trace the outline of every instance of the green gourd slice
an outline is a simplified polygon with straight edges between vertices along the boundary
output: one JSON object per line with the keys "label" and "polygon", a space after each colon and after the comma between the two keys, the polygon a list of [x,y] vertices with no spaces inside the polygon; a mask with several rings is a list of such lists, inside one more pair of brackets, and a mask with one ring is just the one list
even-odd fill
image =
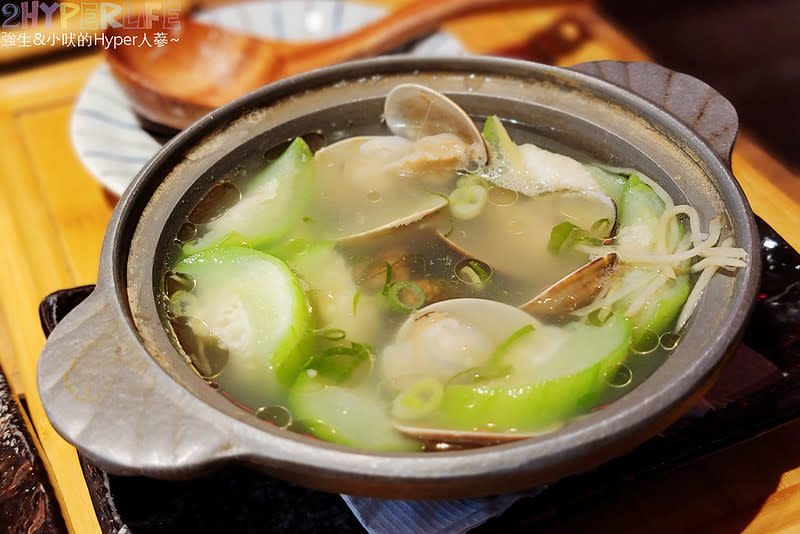
{"label": "green gourd slice", "polygon": [[[622,228],[637,228],[635,235],[638,241],[624,244],[648,249],[652,249],[659,220],[665,208],[664,203],[653,190],[635,175],[631,175],[622,190],[619,202],[618,225]],[[624,239],[625,235],[618,237],[618,241]]]}
{"label": "green gourd slice", "polygon": [[522,157],[516,144],[510,137],[498,116],[491,115],[485,121],[482,134],[487,144],[490,165],[494,167],[503,166],[519,169],[523,167]]}
{"label": "green gourd slice", "polygon": [[595,165],[587,164],[583,165],[589,172],[606,195],[613,199],[616,204],[618,204],[628,181],[625,177],[605,170]]}
{"label": "green gourd slice", "polygon": [[216,379],[223,389],[237,392],[237,399],[252,408],[280,402],[305,361],[304,345],[310,325],[310,307],[299,280],[283,261],[260,251],[241,247],[215,247],[183,259],[173,269],[195,280],[195,288],[189,293],[174,294],[169,303],[173,316],[196,318],[204,323],[209,331],[227,347],[230,359]]}
{"label": "green gourd slice", "polygon": [[[652,250],[656,240],[655,234],[661,216],[665,209],[664,203],[653,190],[636,176],[632,175],[623,189],[619,204],[619,222],[621,229],[618,239],[620,246],[634,246]],[[642,308],[630,317],[633,327],[633,347],[640,347],[644,344],[653,345],[644,340],[645,336],[659,336],[671,327],[681,310],[690,292],[689,259],[681,263],[681,272],[673,279],[667,281],[648,301]],[[685,228],[674,219],[671,235],[676,242],[685,235]]]}
{"label": "green gourd slice", "polygon": [[387,413],[385,402],[378,397],[373,388],[365,384],[351,388],[330,383],[330,381],[308,370],[300,373],[289,395],[289,406],[295,422],[307,432],[323,440],[343,445],[386,451],[419,451],[421,446],[418,441],[404,436],[394,429]]}
{"label": "green gourd slice", "polygon": [[[574,323],[563,328],[540,327],[520,341],[501,361],[508,366],[507,375],[466,383],[462,380],[453,381],[445,386],[440,409],[428,419],[420,422],[418,426],[445,428],[458,431],[477,431],[523,433],[532,433],[548,431],[593,408],[607,385],[606,373],[625,359],[629,349],[631,327],[628,320],[619,314],[610,314],[601,325],[590,322]],[[545,335],[552,339],[541,339]]]}
{"label": "green gourd slice", "polygon": [[311,198],[316,172],[313,156],[309,147],[302,138],[296,138],[276,160],[259,172],[243,186],[242,199],[219,217],[201,226],[197,240],[184,244],[184,254],[190,254],[224,241],[233,244],[245,244],[252,247],[261,248],[276,243],[286,235],[302,218]]}

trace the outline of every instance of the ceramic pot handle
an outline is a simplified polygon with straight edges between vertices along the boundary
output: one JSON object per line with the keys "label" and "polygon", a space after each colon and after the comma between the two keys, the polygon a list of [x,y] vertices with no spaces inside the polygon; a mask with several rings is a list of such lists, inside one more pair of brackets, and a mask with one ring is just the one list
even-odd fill
{"label": "ceramic pot handle", "polygon": [[697,133],[726,165],[730,168],[730,156],[738,129],[738,117],[733,105],[717,91],[704,82],[686,74],[676,72],[656,64],[650,63],[610,61],[585,62],[569,68],[607,81],[627,89],[661,107],[680,120]]}
{"label": "ceramic pot handle", "polygon": [[175,382],[143,348],[138,338],[105,290],[98,287],[70,312],[71,306],[91,289],[83,287],[52,295],[39,310],[45,330],[55,325],[40,356],[38,367],[38,382],[41,399],[48,417],[58,432],[100,467],[118,474],[147,474],[168,477],[176,477],[237,453],[225,433],[209,431],[215,425],[203,416],[202,402],[183,388],[175,387]]}

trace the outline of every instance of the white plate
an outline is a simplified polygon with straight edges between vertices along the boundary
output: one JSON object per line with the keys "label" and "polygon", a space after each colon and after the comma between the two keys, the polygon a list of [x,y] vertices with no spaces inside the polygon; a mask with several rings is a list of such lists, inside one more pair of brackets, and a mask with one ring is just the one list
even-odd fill
{"label": "white plate", "polygon": [[[103,64],[91,76],[79,96],[71,118],[70,134],[73,145],[81,161],[95,178],[111,192],[121,195],[138,171],[160,149],[160,143],[142,128],[130,107],[123,91],[114,79],[107,65]],[[197,20],[264,37],[292,40],[324,39],[349,32],[384,15],[386,11],[382,8],[340,0],[268,0],[223,6],[197,15]],[[413,44],[408,53],[425,56],[443,56],[466,55],[466,51],[456,39],[444,33],[436,33]]]}

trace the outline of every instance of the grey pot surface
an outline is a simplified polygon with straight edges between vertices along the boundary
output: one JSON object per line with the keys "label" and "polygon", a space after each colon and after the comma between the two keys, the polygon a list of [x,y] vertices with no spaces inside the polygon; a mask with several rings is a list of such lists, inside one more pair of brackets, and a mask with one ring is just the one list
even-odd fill
{"label": "grey pot surface", "polygon": [[[447,498],[494,494],[527,488],[588,469],[626,452],[669,425],[699,399],[736,343],[751,311],[760,274],[758,236],[750,207],[730,170],[730,155],[737,128],[737,115],[729,102],[703,82],[653,64],[608,62],[584,64],[567,69],[496,58],[427,59],[396,57],[359,61],[309,73],[269,85],[209,114],[169,142],[141,171],[118,204],[105,237],[96,290],[60,323],[48,340],[39,360],[38,379],[42,403],[55,428],[83,454],[110,472],[169,478],[189,477],[230,461],[242,462],[281,478],[324,490],[392,498]],[[694,205],[704,225],[717,213],[725,216],[725,230],[749,255],[748,267],[713,278],[677,349],[647,380],[612,404],[540,437],[481,449],[435,453],[382,453],[334,445],[279,429],[238,408],[199,378],[174,348],[159,317],[156,300],[163,271],[164,236],[174,235],[186,214],[219,177],[235,167],[246,154],[265,151],[299,135],[317,132],[331,142],[351,135],[386,132],[380,121],[383,99],[393,85],[412,80],[448,94],[478,120],[492,114],[518,122],[536,144],[586,160],[638,169],[659,182],[676,200]]]}

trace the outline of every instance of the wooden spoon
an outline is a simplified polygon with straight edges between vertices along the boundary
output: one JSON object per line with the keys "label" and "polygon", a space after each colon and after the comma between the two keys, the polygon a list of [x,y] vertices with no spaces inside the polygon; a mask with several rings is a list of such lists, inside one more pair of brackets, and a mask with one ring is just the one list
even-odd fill
{"label": "wooden spoon", "polygon": [[[419,0],[402,6],[384,17],[349,34],[322,41],[293,43],[260,38],[181,18],[179,28],[162,26],[163,20],[153,21],[154,28],[143,30],[109,28],[105,34],[110,40],[116,37],[135,39],[133,46],[120,46],[108,49],[106,56],[113,73],[131,100],[134,110],[147,120],[180,130],[213,109],[268,83],[299,73],[344,61],[382,53],[436,30],[442,22],[454,17],[484,10],[535,5],[561,5],[580,0]],[[167,41],[165,46],[152,46],[153,35],[158,32],[166,33]],[[138,46],[146,34],[151,46]]]}

